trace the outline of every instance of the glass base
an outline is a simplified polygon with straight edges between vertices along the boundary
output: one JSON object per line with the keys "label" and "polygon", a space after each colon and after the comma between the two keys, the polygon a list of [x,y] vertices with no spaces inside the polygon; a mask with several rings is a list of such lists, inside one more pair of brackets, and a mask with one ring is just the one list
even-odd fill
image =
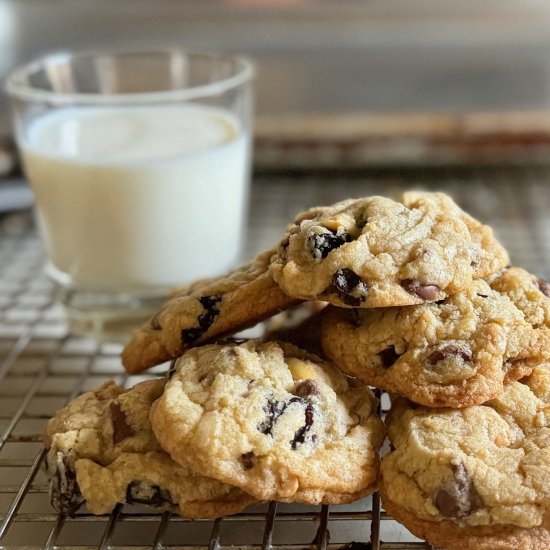
{"label": "glass base", "polygon": [[60,299],[64,309],[70,335],[90,337],[99,342],[120,343],[125,344],[134,330],[147,321],[157,312],[166,300],[167,296],[144,297],[125,294],[114,294],[99,292],[68,291],[67,289],[62,289]]}

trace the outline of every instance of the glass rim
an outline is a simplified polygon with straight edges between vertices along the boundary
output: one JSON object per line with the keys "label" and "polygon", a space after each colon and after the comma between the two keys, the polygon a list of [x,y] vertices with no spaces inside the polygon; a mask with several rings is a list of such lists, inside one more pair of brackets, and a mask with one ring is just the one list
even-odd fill
{"label": "glass rim", "polygon": [[[5,91],[9,96],[29,101],[42,101],[57,105],[84,104],[99,105],[103,104],[138,103],[155,103],[169,101],[186,101],[206,97],[216,96],[235,88],[253,79],[255,75],[255,65],[253,61],[245,56],[228,54],[196,51],[173,47],[175,48],[158,48],[147,50],[140,49],[102,50],[75,52],[64,50],[48,53],[14,69],[7,77],[5,85]],[[181,89],[162,90],[147,92],[113,93],[101,93],[57,92],[30,86],[24,82],[26,77],[44,67],[46,62],[50,60],[66,61],[72,58],[90,58],[102,56],[110,56],[114,57],[130,55],[167,54],[176,53],[193,58],[206,58],[219,61],[234,61],[237,65],[237,70],[230,76],[208,83]]]}

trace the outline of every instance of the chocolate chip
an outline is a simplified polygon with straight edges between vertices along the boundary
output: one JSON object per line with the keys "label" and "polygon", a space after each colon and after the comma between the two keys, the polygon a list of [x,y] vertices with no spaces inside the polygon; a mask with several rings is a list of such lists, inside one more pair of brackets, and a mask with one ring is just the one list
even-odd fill
{"label": "chocolate chip", "polygon": [[366,295],[368,291],[367,287],[360,277],[350,269],[344,268],[336,271],[332,278],[332,287],[336,292],[341,301],[347,305],[355,307],[359,305],[366,300]]}
{"label": "chocolate chip", "polygon": [[244,469],[247,470],[253,468],[254,464],[255,453],[252,450],[248,452],[241,455],[241,460],[243,464]]}
{"label": "chocolate chip", "polygon": [[111,402],[110,407],[110,411],[113,427],[113,443],[117,444],[129,437],[135,434],[134,430],[128,423],[125,413],[117,402]]}
{"label": "chocolate chip", "polygon": [[476,292],[477,296],[484,298],[488,298],[488,295],[487,294],[477,293]]}
{"label": "chocolate chip", "polygon": [[284,412],[287,406],[287,404],[283,402],[272,399],[267,402],[268,403],[264,407],[264,411],[266,414],[267,418],[256,427],[262,433],[268,435],[272,435],[273,426],[277,420]]}
{"label": "chocolate chip", "polygon": [[302,397],[306,397],[312,395],[320,395],[320,389],[319,385],[315,380],[309,379],[305,379],[297,386],[295,391],[296,395]]}
{"label": "chocolate chip", "polygon": [[133,504],[143,504],[155,507],[160,507],[169,504],[173,504],[170,493],[159,486],[148,481],[142,480],[138,481],[136,480],[131,482],[128,486],[126,492],[126,502]]}
{"label": "chocolate chip", "polygon": [[418,281],[415,281],[411,279],[406,279],[401,282],[401,286],[410,293],[416,295],[423,300],[428,301],[434,301],[438,297],[440,290],[438,286],[434,285],[427,284],[423,284]]}
{"label": "chocolate chip", "polygon": [[[57,452],[55,456],[55,463],[53,467],[56,471],[50,480],[50,498],[52,506],[60,513],[73,517],[84,501],[77,482],[74,467],[74,460],[70,455],[62,452]],[[52,467],[51,463],[48,467]]]}
{"label": "chocolate chip", "polygon": [[304,405],[304,406],[307,405],[308,401],[302,397],[294,397],[289,400],[289,404],[296,403],[300,403]]}
{"label": "chocolate chip", "polygon": [[455,356],[461,358],[464,362],[468,362],[472,360],[472,354],[470,350],[452,344],[443,348],[433,351],[427,358],[427,362],[432,365],[434,365],[445,358]]}
{"label": "chocolate chip", "polygon": [[305,439],[313,423],[314,410],[312,404],[307,404],[305,411],[305,424],[295,432],[294,438],[289,442],[292,450],[296,450],[298,444],[301,444],[305,442]]}
{"label": "chocolate chip", "polygon": [[537,285],[540,290],[545,296],[550,298],[550,284],[542,279],[538,279],[537,281]]}
{"label": "chocolate chip", "polygon": [[387,368],[392,366],[398,359],[400,355],[396,353],[394,345],[392,345],[378,353],[378,355],[381,359],[383,366]]}
{"label": "chocolate chip", "polygon": [[482,502],[476,489],[463,464],[452,465],[453,478],[444,481],[441,487],[436,494],[434,502],[435,506],[444,517],[456,519],[460,520],[468,516],[482,506]]}
{"label": "chocolate chip", "polygon": [[318,260],[326,258],[329,253],[333,250],[352,240],[352,236],[345,232],[333,232],[327,228],[327,232],[320,234],[311,234],[308,238],[308,244],[311,255]]}
{"label": "chocolate chip", "polygon": [[186,347],[192,344],[204,334],[211,326],[220,312],[219,304],[223,298],[219,295],[212,295],[199,298],[200,303],[204,309],[204,312],[199,315],[198,320],[199,327],[188,329],[183,329],[181,332],[181,339],[184,346]]}

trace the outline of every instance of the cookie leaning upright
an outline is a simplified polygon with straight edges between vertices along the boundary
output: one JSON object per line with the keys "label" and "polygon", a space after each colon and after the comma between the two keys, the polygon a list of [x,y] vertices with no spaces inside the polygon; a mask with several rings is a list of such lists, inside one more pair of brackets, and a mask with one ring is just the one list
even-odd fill
{"label": "cookie leaning upright", "polygon": [[175,371],[162,396],[152,407],[151,422],[159,442],[175,461],[209,476],[239,487],[260,500],[278,500],[295,502],[336,504],[350,502],[374,491],[378,474],[378,450],[384,437],[383,426],[376,413],[376,399],[368,388],[343,375],[330,365],[290,344],[249,341],[240,345],[209,345],[189,350],[175,363]]}
{"label": "cookie leaning upright", "polygon": [[417,536],[435,545],[454,550],[540,550],[550,548],[550,365],[543,365],[535,368],[528,378],[508,384],[499,397],[482,405],[459,410],[419,408],[402,399],[395,402],[386,422],[393,449],[382,461],[381,495],[385,509]]}
{"label": "cookie leaning upright", "polygon": [[108,382],[96,391],[85,393],[60,410],[48,423],[45,436],[45,444],[48,449],[46,464],[47,473],[50,478],[50,493],[52,504],[61,513],[73,515],[84,502],[93,514],[110,513],[117,503],[131,503],[146,504],[155,508],[175,510],[185,517],[210,518],[236,513],[254,500],[235,488],[197,474],[174,463],[160,447],[152,432],[149,417],[152,402],[161,396],[166,380],[151,380],[125,391],[113,382]]}
{"label": "cookie leaning upright", "polygon": [[298,303],[298,300],[292,298],[283,293],[268,272],[269,259],[275,251],[267,251],[260,255],[253,261],[238,269],[220,277],[199,281],[177,291],[148,323],[136,330],[122,352],[122,361],[127,372],[132,373],[140,372],[150,367],[180,356],[185,350],[194,345],[206,342],[210,339],[251,326],[278,312]]}
{"label": "cookie leaning upright", "polygon": [[441,193],[408,192],[404,194],[400,202],[378,196],[341,202],[329,207],[314,208],[298,215],[279,247],[270,267],[273,277],[287,294],[302,299],[327,301],[339,307],[360,307],[369,308],[418,304],[440,300],[467,287],[475,279],[489,275],[508,265],[507,253],[494,237],[491,228],[480,223],[464,212],[447,196]]}

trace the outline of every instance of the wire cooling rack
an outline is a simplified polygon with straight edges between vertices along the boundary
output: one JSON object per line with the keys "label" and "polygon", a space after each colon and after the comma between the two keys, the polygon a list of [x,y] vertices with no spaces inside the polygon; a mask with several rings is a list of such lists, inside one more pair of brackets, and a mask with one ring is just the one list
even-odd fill
{"label": "wire cooling rack", "polygon": [[[126,386],[162,372],[163,366],[140,377],[124,375],[119,358],[120,346],[73,337],[67,334],[62,312],[56,302],[55,286],[42,273],[44,255],[29,212],[0,217],[0,548],[19,549],[66,549],[73,548],[160,549],[185,548],[219,550],[225,547],[288,550],[303,548],[363,550],[430,549],[430,545],[415,538],[383,512],[377,494],[348,506],[307,507],[272,503],[250,508],[242,514],[214,521],[191,521],[166,513],[158,514],[145,507],[119,505],[110,516],[93,516],[83,509],[72,519],[55,513],[48,503],[47,482],[41,468],[44,456],[40,437],[47,419],[69,400],[111,378]],[[443,173],[438,174],[417,172],[406,179],[394,173],[379,173],[370,177],[361,176],[267,175],[257,177],[253,187],[247,255],[251,255],[273,243],[290,217],[299,209],[316,204],[330,203],[346,197],[373,194],[392,195],[405,188],[420,187],[443,190],[452,194],[468,211],[493,226],[511,254],[513,262],[545,277],[549,276],[550,218],[550,172],[539,171]],[[382,399],[383,413],[388,399]]]}

